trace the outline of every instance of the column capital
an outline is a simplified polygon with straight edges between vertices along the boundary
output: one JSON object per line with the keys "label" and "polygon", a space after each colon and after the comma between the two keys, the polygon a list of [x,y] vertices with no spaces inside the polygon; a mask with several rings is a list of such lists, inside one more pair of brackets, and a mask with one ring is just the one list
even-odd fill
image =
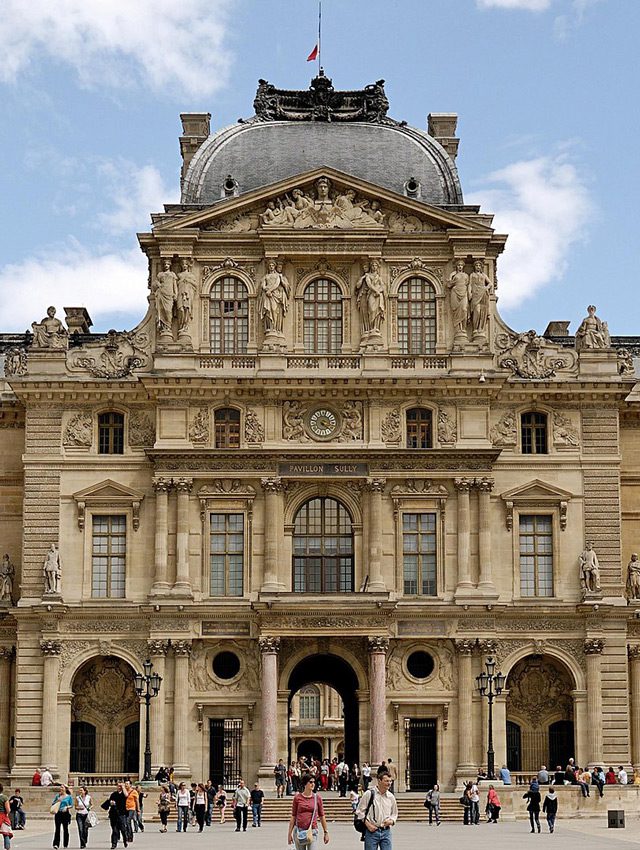
{"label": "column capital", "polygon": [[367,478],[364,485],[364,490],[374,493],[383,493],[387,482],[385,478]]}
{"label": "column capital", "polygon": [[377,653],[382,654],[386,654],[389,648],[390,641],[388,637],[384,636],[371,636],[367,638],[367,648],[369,653],[373,654]]}
{"label": "column capital", "polygon": [[498,647],[498,641],[495,639],[490,638],[486,639],[477,639],[476,645],[478,652],[483,655],[489,655],[495,657]]}
{"label": "column capital", "polygon": [[630,644],[627,648],[628,655],[630,659],[635,660],[640,659],[640,644]]}
{"label": "column capital", "polygon": [[153,478],[153,488],[155,492],[168,493],[171,488],[172,484],[172,479],[163,477]]}
{"label": "column capital", "polygon": [[160,639],[150,639],[147,643],[148,652],[150,656],[166,656],[169,646],[169,641]]}
{"label": "column capital", "polygon": [[61,654],[62,649],[62,645],[59,641],[53,640],[42,640],[40,643],[40,647],[42,652],[45,657],[58,656]]}
{"label": "column capital", "polygon": [[605,645],[605,640],[598,638],[590,638],[584,640],[584,651],[585,655],[598,655],[602,653]]}
{"label": "column capital", "polygon": [[468,493],[472,487],[474,483],[474,479],[470,478],[454,478],[454,484],[455,488],[460,492],[464,492]]}
{"label": "column capital", "polygon": [[472,639],[461,639],[459,640],[455,640],[454,643],[456,651],[459,655],[466,656],[471,656],[473,652],[477,645],[476,640]]}
{"label": "column capital", "polygon": [[487,477],[484,477],[479,479],[475,479],[475,485],[478,490],[482,492],[490,493],[493,489],[495,485],[495,481]]}
{"label": "column capital", "polygon": [[271,636],[263,636],[258,639],[259,649],[262,654],[278,654],[281,647],[281,640],[279,637]]}
{"label": "column capital", "polygon": [[282,493],[286,488],[286,484],[281,477],[266,477],[261,479],[261,485],[264,491],[268,493]]}
{"label": "column capital", "polygon": [[175,488],[178,493],[190,493],[193,486],[193,478],[182,477],[181,478],[173,480],[173,484]]}
{"label": "column capital", "polygon": [[4,647],[0,647],[0,660],[6,660],[11,661],[15,654],[15,646],[6,646]]}
{"label": "column capital", "polygon": [[191,640],[178,640],[176,641],[172,641],[172,646],[175,657],[187,657],[191,654],[192,644]]}

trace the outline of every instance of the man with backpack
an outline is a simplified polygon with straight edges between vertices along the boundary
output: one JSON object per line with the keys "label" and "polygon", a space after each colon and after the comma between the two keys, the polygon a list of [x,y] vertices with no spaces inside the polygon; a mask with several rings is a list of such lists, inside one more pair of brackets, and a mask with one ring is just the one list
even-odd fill
{"label": "man with backpack", "polygon": [[367,792],[363,794],[356,810],[354,825],[361,832],[365,850],[392,850],[392,839],[391,830],[398,818],[398,809],[396,799],[390,790],[391,780],[389,773],[379,771],[377,777],[377,788],[371,786]]}

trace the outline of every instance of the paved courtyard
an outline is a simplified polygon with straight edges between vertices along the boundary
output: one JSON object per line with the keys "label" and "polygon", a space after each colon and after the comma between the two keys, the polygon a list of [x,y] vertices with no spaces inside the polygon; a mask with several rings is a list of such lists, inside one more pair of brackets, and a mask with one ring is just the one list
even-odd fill
{"label": "paved courtyard", "polygon": [[[496,826],[483,823],[474,828],[456,824],[444,824],[438,828],[419,823],[398,824],[394,831],[393,850],[414,850],[434,844],[440,850],[458,850],[472,840],[474,850],[512,850],[516,841],[519,847],[538,846],[540,842],[554,841],[564,846],[572,845],[614,848],[640,844],[640,819],[628,820],[626,830],[609,830],[604,819],[582,819],[559,821],[552,837],[544,830],[540,836],[530,834],[528,823],[523,821],[504,823]],[[202,835],[195,830],[179,835],[174,831],[161,835],[156,825],[149,825],[145,833],[136,837],[132,850],[156,850],[163,847],[188,850],[219,845],[221,839],[225,840],[224,850],[286,850],[286,823],[266,823],[259,829],[248,828],[247,833],[235,834],[233,824],[217,825],[206,829]],[[50,847],[53,830],[52,823],[34,820],[24,832],[18,832],[12,843],[14,849],[33,850]],[[349,824],[330,824],[330,847],[334,850],[357,850],[360,845],[358,836]],[[108,850],[110,846],[110,832],[103,821],[96,829],[90,832],[89,850]],[[79,844],[74,821],[69,848],[77,848]]]}

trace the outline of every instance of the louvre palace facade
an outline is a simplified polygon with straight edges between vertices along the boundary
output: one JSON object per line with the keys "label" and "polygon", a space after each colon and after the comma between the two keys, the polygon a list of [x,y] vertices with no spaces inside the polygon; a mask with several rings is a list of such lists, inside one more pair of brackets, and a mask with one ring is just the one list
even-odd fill
{"label": "louvre palace facade", "polygon": [[0,335],[4,369],[0,400],[0,537],[3,557],[0,611],[0,779],[25,783],[39,765],[60,777],[138,773],[146,728],[132,679],[149,657],[163,684],[150,705],[152,765],[174,765],[177,776],[226,782],[272,776],[274,763],[303,751],[374,763],[390,757],[399,766],[400,789],[423,789],[437,779],[448,789],[486,764],[488,707],[475,685],[489,655],[507,679],[493,713],[496,762],[524,772],[568,760],[640,767],[640,566],[632,556],[640,547],[640,395],[635,381],[640,338],[616,337],[592,306],[565,322],[551,321],[545,333],[510,329],[498,314],[498,268],[508,237],[493,230],[491,212],[465,204],[456,166],[456,115],[431,113],[425,130],[389,118],[383,80],[357,91],[338,91],[322,72],[306,91],[286,91],[260,80],[252,117],[212,133],[209,114],[182,114],[182,201],[152,214],[150,231],[138,237],[148,262],[149,311],[133,330],[91,334],[87,309],[44,305],[28,333]]}

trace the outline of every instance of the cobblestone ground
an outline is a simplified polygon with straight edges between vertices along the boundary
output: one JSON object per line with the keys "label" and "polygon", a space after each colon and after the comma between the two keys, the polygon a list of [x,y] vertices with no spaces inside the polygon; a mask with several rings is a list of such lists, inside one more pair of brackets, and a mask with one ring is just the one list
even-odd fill
{"label": "cobblestone ground", "polygon": [[[566,847],[569,842],[572,846],[607,848],[621,848],[640,844],[640,819],[628,820],[626,828],[617,830],[608,829],[605,820],[595,819],[558,820],[555,833],[550,836],[544,828],[540,835],[530,835],[528,822],[521,821],[492,825],[482,823],[475,827],[466,827],[456,824],[444,824],[438,828],[418,823],[398,824],[393,833],[393,850],[416,850],[433,846],[441,850],[457,850],[472,843],[473,850],[513,850],[515,841],[519,850],[554,842]],[[156,825],[148,825],[146,832],[137,836],[130,850],[158,850],[164,847],[173,850],[199,850],[203,848],[220,847],[224,850],[286,850],[286,823],[266,823],[259,829],[248,828],[246,833],[235,834],[233,824],[218,825],[205,829],[203,834],[191,830],[184,834],[176,834],[175,830],[161,835]],[[52,823],[33,821],[24,832],[17,832],[12,844],[13,850],[33,850],[50,847],[53,833]],[[353,828],[347,824],[330,824],[330,850],[357,850],[363,846]],[[90,831],[88,850],[110,850],[110,831],[102,822],[96,829]],[[79,844],[74,822],[68,847],[78,848]]]}

